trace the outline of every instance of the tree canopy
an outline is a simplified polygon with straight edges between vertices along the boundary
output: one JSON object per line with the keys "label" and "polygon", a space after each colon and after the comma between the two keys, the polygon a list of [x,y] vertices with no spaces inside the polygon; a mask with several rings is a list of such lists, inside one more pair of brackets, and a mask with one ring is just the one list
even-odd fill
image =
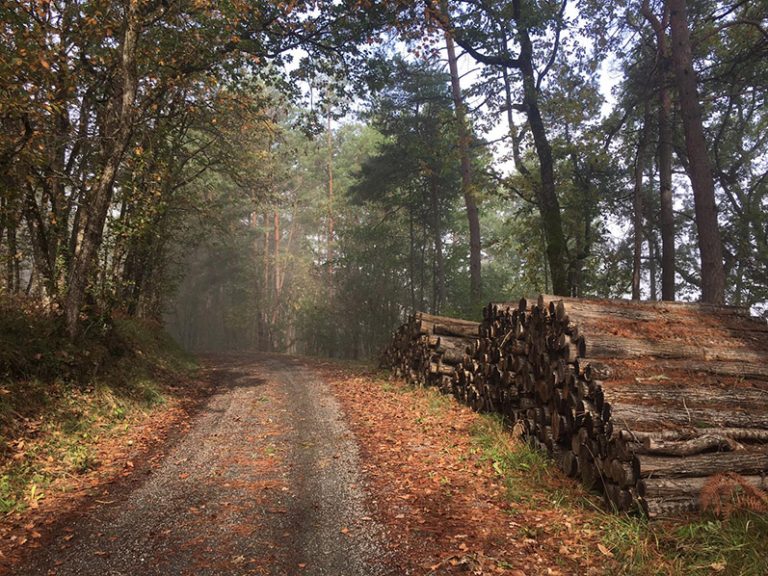
{"label": "tree canopy", "polygon": [[337,2],[94,0],[69,1],[5,1],[0,10],[0,294],[34,302],[56,313],[70,338],[119,314],[165,317],[183,342],[194,348],[252,347],[347,356],[371,356],[405,314],[416,309],[473,316],[484,299],[514,299],[537,291],[566,295],[705,300],[765,310],[768,299],[768,138],[766,132],[768,9],[762,3],[668,0],[604,3],[587,0],[511,0],[500,2]]}

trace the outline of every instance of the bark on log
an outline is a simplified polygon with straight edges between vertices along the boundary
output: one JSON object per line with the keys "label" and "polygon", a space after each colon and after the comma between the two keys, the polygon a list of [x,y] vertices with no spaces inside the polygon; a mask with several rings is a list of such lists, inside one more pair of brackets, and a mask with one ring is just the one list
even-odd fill
{"label": "bark on log", "polygon": [[718,346],[710,348],[668,340],[655,340],[627,337],[597,333],[591,333],[586,341],[586,356],[598,359],[632,359],[651,358],[693,360],[700,361],[742,362],[758,364],[765,360],[765,351],[746,346],[742,344],[721,342]]}
{"label": "bark on log", "polygon": [[704,435],[693,439],[681,441],[669,440],[659,440],[648,438],[643,441],[643,453],[659,455],[681,456],[690,456],[706,452],[716,451],[721,452],[742,450],[745,448],[740,444],[732,439],[717,435]]}
{"label": "bark on log", "polygon": [[646,431],[660,430],[664,427],[689,427],[693,426],[705,428],[755,428],[768,427],[768,417],[757,409],[754,413],[739,413],[727,410],[719,411],[712,409],[687,409],[683,406],[673,408],[668,405],[658,404],[655,410],[648,409],[648,407],[622,403],[611,404],[606,402],[610,408],[602,413],[608,412],[615,425],[631,430]]}
{"label": "bark on log", "polygon": [[[712,480],[712,476],[705,476],[703,477],[677,478],[648,478],[640,480],[637,485],[639,495],[648,498],[666,498],[675,497],[698,498],[703,487]],[[753,475],[741,476],[741,480],[758,489],[768,491],[768,480],[765,476]]]}
{"label": "bark on log", "polygon": [[634,472],[637,478],[665,477],[670,478],[695,477],[729,472],[733,472],[743,475],[758,475],[768,473],[768,451],[764,447],[762,450],[722,453],[715,455],[701,454],[683,458],[641,455],[635,455],[632,463]]}
{"label": "bark on log", "polygon": [[641,506],[645,514],[651,519],[672,518],[678,518],[682,515],[694,513],[698,512],[699,508],[698,498],[692,498],[680,497],[675,499],[663,498],[647,498],[640,499]]}
{"label": "bark on log", "polygon": [[[639,431],[635,432],[624,429],[618,431],[622,440],[629,442],[635,441],[642,442],[647,439],[662,440],[685,440],[694,438],[712,432],[712,430],[707,428],[681,428],[683,429],[665,430],[661,430],[646,432]],[[732,428],[717,428],[717,435],[739,441],[768,443],[768,429]]]}
{"label": "bark on log", "polygon": [[471,321],[440,316],[420,312],[415,314],[414,318],[419,324],[422,331],[427,330],[425,333],[429,333],[448,336],[471,337],[476,337],[479,333],[479,323]]}

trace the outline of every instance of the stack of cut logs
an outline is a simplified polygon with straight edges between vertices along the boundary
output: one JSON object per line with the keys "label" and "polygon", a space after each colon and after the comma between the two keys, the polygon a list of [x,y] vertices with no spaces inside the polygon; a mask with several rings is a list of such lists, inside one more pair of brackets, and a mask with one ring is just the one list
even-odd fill
{"label": "stack of cut logs", "polygon": [[413,382],[440,386],[477,410],[500,412],[512,422],[520,422],[531,442],[548,451],[568,475],[580,478],[587,487],[601,490],[611,508],[621,511],[639,509],[651,517],[665,516],[699,509],[701,491],[711,476],[721,473],[737,473],[742,484],[768,491],[768,325],[740,309],[687,304],[571,299],[539,297],[530,307],[526,299],[514,304],[491,304],[485,308],[482,324],[417,314],[397,332],[382,361]]}
{"label": "stack of cut logs", "polygon": [[381,366],[392,368],[396,375],[405,379],[412,384],[437,386],[446,392],[451,390],[453,376],[458,366],[467,364],[470,360],[467,351],[479,334],[480,325],[476,322],[432,315],[420,312],[409,317],[408,321],[397,329],[389,347],[384,350],[381,359]]}

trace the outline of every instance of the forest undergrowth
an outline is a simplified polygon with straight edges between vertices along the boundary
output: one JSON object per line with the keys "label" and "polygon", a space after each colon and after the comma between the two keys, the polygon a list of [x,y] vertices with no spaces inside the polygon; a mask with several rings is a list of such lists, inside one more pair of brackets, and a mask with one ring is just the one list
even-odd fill
{"label": "forest undergrowth", "polygon": [[[190,393],[182,385],[197,367],[194,360],[183,352],[157,323],[120,317],[92,320],[78,340],[73,342],[64,335],[59,318],[23,301],[0,301],[0,515],[37,509],[43,500],[54,494],[73,490],[79,479],[87,473],[97,471],[110,460],[107,444],[123,437],[161,410],[171,410]],[[121,444],[133,445],[132,439]]]}

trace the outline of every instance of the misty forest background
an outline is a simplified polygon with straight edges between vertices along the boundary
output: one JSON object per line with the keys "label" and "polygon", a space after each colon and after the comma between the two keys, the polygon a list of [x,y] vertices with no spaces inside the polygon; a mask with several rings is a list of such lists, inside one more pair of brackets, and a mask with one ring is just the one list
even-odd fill
{"label": "misty forest background", "polygon": [[71,339],[106,329],[113,317],[162,319],[184,347],[195,350],[255,349],[360,358],[376,356],[405,315],[414,310],[477,319],[483,303],[542,292],[582,296],[689,299],[743,306],[764,314],[768,293],[768,4],[764,2],[659,0],[385,1],[328,1],[89,0],[63,1],[3,1],[0,9],[0,291],[4,309],[31,309],[49,315]]}

